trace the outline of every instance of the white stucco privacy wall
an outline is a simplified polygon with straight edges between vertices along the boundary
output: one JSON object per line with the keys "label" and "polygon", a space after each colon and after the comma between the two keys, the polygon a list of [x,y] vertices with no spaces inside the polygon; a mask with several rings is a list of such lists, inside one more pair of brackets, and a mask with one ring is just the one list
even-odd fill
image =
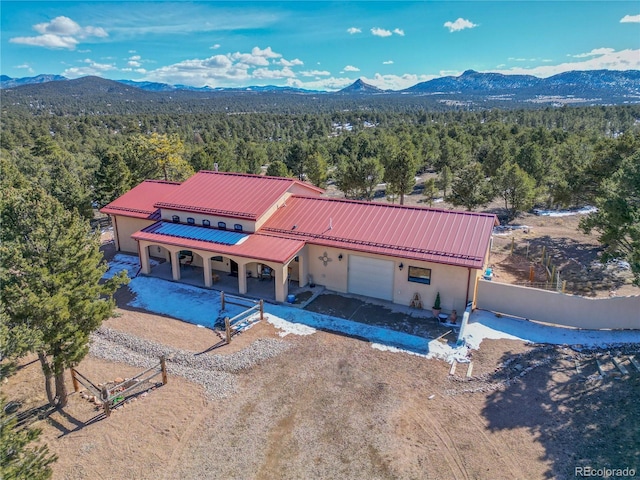
{"label": "white stucco privacy wall", "polygon": [[563,326],[590,329],[640,329],[640,296],[601,298],[596,299],[525,287],[479,279],[477,293],[477,308]]}

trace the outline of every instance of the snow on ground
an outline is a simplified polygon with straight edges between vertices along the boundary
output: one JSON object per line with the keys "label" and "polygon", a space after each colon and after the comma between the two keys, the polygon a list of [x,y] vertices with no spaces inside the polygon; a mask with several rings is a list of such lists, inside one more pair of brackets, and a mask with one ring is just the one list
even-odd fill
{"label": "snow on ground", "polygon": [[[282,337],[288,334],[309,335],[318,330],[337,332],[371,342],[373,348],[394,352],[401,352],[442,359],[449,362],[457,361],[464,362],[470,349],[478,349],[483,339],[510,339],[536,343],[563,344],[589,346],[605,346],[609,344],[640,343],[640,331],[597,331],[560,328],[509,317],[498,317],[491,312],[476,311],[472,314],[464,332],[461,345],[454,345],[401,332],[307,311],[292,306],[264,303],[266,319],[279,330]],[[152,277],[140,276],[132,279],[128,286],[136,296],[129,305],[212,329],[220,317],[232,317],[243,311],[244,307],[227,304],[225,311],[221,311],[220,295],[218,291],[205,289]],[[131,272],[127,259],[116,257],[107,275],[124,267]]]}
{"label": "snow on ground", "polygon": [[[109,268],[103,276],[105,279],[111,278],[123,270],[126,270],[129,278],[132,278],[136,276],[140,267],[140,263],[137,256],[123,254],[117,253],[109,263]],[[150,259],[150,264],[152,267],[158,265],[157,261]]]}
{"label": "snow on ground", "polygon": [[533,212],[536,215],[542,216],[559,217],[569,216],[592,213],[597,211],[597,208],[592,206],[587,206],[576,209],[566,210],[552,210],[538,209],[534,209]]}

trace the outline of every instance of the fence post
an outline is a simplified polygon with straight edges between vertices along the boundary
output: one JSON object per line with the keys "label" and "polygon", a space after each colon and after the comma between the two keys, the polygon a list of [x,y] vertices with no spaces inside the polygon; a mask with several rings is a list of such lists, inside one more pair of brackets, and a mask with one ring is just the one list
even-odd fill
{"label": "fence post", "polygon": [[529,278],[529,282],[532,283],[534,282],[535,278],[535,269],[533,264],[530,264]]}
{"label": "fence post", "polygon": [[546,246],[547,245],[543,245],[541,258],[543,259],[541,260],[544,265],[545,258]]}
{"label": "fence post", "polygon": [[168,380],[167,378],[166,361],[165,355],[160,356],[160,364],[162,375],[162,379],[163,385],[166,385]]}
{"label": "fence post", "polygon": [[221,309],[224,310],[225,310],[225,298],[224,291],[221,291]]}
{"label": "fence post", "polygon": [[565,280],[563,280],[562,283],[562,293],[565,293],[566,291],[566,285],[567,281]]}
{"label": "fence post", "polygon": [[552,285],[554,282],[555,284],[556,274],[555,276],[556,271],[556,267],[554,264],[552,267],[551,278]]}
{"label": "fence post", "polygon": [[74,390],[76,393],[79,392],[80,388],[80,385],[76,377],[75,373],[75,369],[71,368],[71,373]]}
{"label": "fence post", "polygon": [[260,320],[264,320],[264,303],[263,299],[260,299],[259,306],[260,304],[260,310],[259,308],[260,314]]}
{"label": "fence post", "polygon": [[227,344],[230,344],[231,342],[231,331],[229,317],[225,317],[225,324],[226,336],[226,340]]}
{"label": "fence post", "polygon": [[109,393],[107,387],[103,385],[101,393],[101,398],[103,405],[104,412],[107,418],[108,416],[109,418],[111,411],[109,397]]}
{"label": "fence post", "polygon": [[511,255],[513,255],[514,249],[515,238],[513,237],[512,236],[511,249]]}

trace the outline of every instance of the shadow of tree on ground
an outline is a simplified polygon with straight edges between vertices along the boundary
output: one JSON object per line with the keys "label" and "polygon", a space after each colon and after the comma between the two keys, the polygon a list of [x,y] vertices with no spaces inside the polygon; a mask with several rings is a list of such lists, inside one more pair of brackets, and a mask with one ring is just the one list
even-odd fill
{"label": "shadow of tree on ground", "polygon": [[[500,367],[492,374],[476,380],[482,384],[475,388],[489,392],[483,412],[492,431],[525,427],[530,430],[547,451],[541,460],[551,464],[545,478],[563,479],[575,478],[575,467],[635,469],[635,475],[640,475],[640,378],[640,372],[631,366],[628,376],[615,375],[613,368],[604,378],[599,375],[594,355],[607,359],[607,350],[574,351],[565,347],[545,346],[522,355],[502,357]],[[609,350],[616,357],[640,353],[640,345],[629,345]]]}

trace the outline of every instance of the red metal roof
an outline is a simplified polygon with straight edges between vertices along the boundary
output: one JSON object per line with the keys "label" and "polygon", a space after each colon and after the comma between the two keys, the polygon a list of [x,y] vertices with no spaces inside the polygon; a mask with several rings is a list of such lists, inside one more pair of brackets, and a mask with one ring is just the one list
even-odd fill
{"label": "red metal roof", "polygon": [[100,211],[107,214],[149,219],[157,219],[160,215],[153,215],[157,212],[157,208],[153,205],[181,185],[180,183],[155,180],[146,180],[126,193],[104,207]]}
{"label": "red metal roof", "polygon": [[474,268],[481,268],[490,240],[493,226],[498,222],[495,215],[471,212],[453,211],[437,209],[313,197],[293,196],[287,202],[286,207],[280,208],[263,226],[260,231],[303,240],[313,244],[346,248],[354,250]]}
{"label": "red metal roof", "polygon": [[324,192],[315,187],[290,178],[271,177],[247,174],[221,172],[201,171],[184,182],[170,194],[155,204],[156,208],[165,208],[190,212],[199,212],[230,217],[250,219],[255,220],[265,213],[285,193],[294,185],[301,186],[308,190],[309,194]]}
{"label": "red metal roof", "polygon": [[[183,247],[187,249],[198,249],[225,255],[232,255],[259,260],[280,263],[285,263],[293,258],[305,245],[304,240],[291,239],[265,234],[247,234],[247,239],[241,243],[234,245],[227,245],[216,242],[191,238],[184,238],[158,233],[158,226],[167,222],[158,222],[133,234],[132,238],[136,240],[144,240]],[[195,226],[190,228],[197,229],[216,230]]]}

